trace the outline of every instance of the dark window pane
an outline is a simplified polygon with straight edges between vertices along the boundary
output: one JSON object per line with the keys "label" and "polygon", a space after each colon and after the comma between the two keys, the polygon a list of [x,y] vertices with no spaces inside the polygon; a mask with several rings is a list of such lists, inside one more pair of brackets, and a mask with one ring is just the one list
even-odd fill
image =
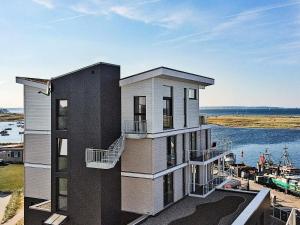
{"label": "dark window pane", "polygon": [[58,188],[59,192],[58,190],[59,195],[67,195],[67,179],[65,178],[58,178]]}
{"label": "dark window pane", "polygon": [[66,130],[67,128],[67,115],[68,101],[66,100],[57,100],[57,110],[56,114],[57,118],[57,129],[62,130]]}
{"label": "dark window pane", "polygon": [[167,137],[167,167],[171,167],[176,165],[176,136],[171,136]]}
{"label": "dark window pane", "polygon": [[67,197],[65,196],[59,196],[58,199],[58,209],[62,211],[66,211],[67,209]]}
{"label": "dark window pane", "polygon": [[134,96],[134,120],[137,121],[145,121],[146,119],[146,97],[144,96]]}
{"label": "dark window pane", "polygon": [[63,171],[67,169],[67,157],[58,157],[58,169],[59,171]]}

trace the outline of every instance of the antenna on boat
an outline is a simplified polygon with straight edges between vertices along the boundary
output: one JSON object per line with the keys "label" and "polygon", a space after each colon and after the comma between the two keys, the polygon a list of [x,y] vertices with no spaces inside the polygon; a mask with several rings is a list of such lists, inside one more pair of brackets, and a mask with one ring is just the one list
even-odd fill
{"label": "antenna on boat", "polygon": [[283,153],[281,157],[283,164],[283,166],[292,166],[292,162],[289,155],[288,149],[289,148],[285,145]]}

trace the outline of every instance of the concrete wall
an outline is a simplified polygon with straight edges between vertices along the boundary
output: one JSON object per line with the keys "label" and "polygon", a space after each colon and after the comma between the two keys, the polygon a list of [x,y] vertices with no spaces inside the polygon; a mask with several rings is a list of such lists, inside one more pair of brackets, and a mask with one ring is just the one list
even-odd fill
{"label": "concrete wall", "polygon": [[[122,187],[122,210],[143,214],[152,214],[154,211],[154,198],[153,194],[154,192],[153,187],[153,183],[154,181],[150,179],[135,178],[129,177],[122,177],[121,181]],[[155,192],[157,196],[157,194],[159,193]]]}
{"label": "concrete wall", "polygon": [[[199,96],[198,85],[192,83],[182,82],[169,79],[154,78],[153,104],[152,110],[153,114],[152,132],[159,132],[163,131],[163,90],[163,85],[172,86],[173,88],[173,123],[174,129],[180,129],[184,128],[184,88],[187,88],[187,91],[190,88],[197,89],[197,96]],[[187,98],[187,127],[195,127],[199,126],[199,100],[191,100]]]}
{"label": "concrete wall", "polygon": [[[142,139],[138,140],[132,139],[126,139],[125,142],[125,149],[123,153],[121,158],[122,162],[122,171],[128,172],[147,173],[153,173],[153,162],[152,158],[153,154],[152,149],[152,139]],[[156,160],[153,161],[156,162]]]}
{"label": "concrete wall", "polygon": [[51,199],[51,169],[43,168],[39,168],[25,167],[24,170],[25,185],[24,190],[25,188],[24,193],[25,197],[35,198],[40,199]]}
{"label": "concrete wall", "polygon": [[41,91],[45,91],[44,90],[33,87],[28,86],[24,86],[24,103],[25,125],[25,130],[50,130],[51,128],[51,112],[50,108],[51,106],[50,102],[51,98],[47,96],[37,92]]}
{"label": "concrete wall", "polygon": [[25,163],[34,163],[47,165],[51,165],[51,135],[49,134],[25,134],[25,139],[24,137],[25,143],[25,147],[26,151],[24,153],[24,159]]}

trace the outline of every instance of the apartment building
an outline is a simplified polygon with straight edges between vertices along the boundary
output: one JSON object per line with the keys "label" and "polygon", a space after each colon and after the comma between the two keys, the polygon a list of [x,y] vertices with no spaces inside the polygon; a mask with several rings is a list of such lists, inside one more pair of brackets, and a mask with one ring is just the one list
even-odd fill
{"label": "apartment building", "polygon": [[188,195],[202,198],[206,197],[226,181],[226,174],[224,170],[224,156],[230,152],[231,146],[230,142],[211,143],[211,126],[206,124],[205,117],[199,115],[200,93],[207,87],[214,84],[214,79],[164,67],[157,68],[124,78],[120,80],[120,66],[106,63],[99,63],[47,80],[21,77],[17,77],[17,83],[24,84],[25,131],[25,225],[53,224],[82,225],[113,225],[128,224],[122,219],[124,214],[153,216]]}

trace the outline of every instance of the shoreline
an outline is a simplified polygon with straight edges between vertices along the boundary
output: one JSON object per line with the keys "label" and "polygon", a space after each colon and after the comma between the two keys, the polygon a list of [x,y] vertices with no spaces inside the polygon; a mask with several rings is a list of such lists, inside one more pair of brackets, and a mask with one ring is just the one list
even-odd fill
{"label": "shoreline", "polygon": [[256,116],[250,115],[221,115],[219,116],[208,116],[207,122],[211,125],[215,125],[232,128],[266,129],[281,129],[300,130],[300,116],[284,116],[278,115],[280,116],[268,115],[254,115]]}
{"label": "shoreline", "polygon": [[0,114],[0,122],[15,122],[24,120],[24,114],[14,113],[2,113],[4,114]]}

